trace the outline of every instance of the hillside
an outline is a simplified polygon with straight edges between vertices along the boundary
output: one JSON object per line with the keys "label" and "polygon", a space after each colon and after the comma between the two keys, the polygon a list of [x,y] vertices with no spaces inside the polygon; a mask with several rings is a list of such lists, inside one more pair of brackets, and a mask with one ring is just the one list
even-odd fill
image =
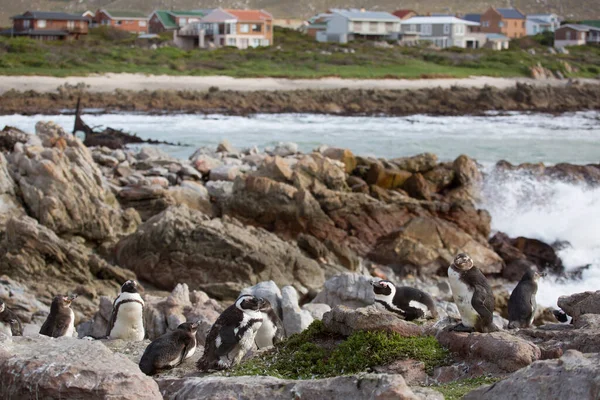
{"label": "hillside", "polygon": [[349,0],[343,1],[329,0],[145,0],[6,0],[0,0],[0,27],[9,24],[9,17],[29,9],[34,9],[48,11],[63,11],[72,12],[92,10],[102,7],[118,10],[139,10],[150,13],[154,9],[162,8],[171,9],[195,9],[215,7],[248,8],[260,8],[268,10],[273,13],[275,17],[284,18],[305,18],[332,7],[366,7],[373,9],[392,11],[399,8],[410,8],[422,13],[429,12],[459,13],[474,12],[481,12],[491,5],[499,7],[507,7],[512,3],[526,13],[543,12],[555,12],[569,19],[600,19],[600,2],[595,0],[501,0],[491,1],[469,0],[405,0],[400,2],[396,0],[376,0],[372,2],[366,2],[362,0]]}

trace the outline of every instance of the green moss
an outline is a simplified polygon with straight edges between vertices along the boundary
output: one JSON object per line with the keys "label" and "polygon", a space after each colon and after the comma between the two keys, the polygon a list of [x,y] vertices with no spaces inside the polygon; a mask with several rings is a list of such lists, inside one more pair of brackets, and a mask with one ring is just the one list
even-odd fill
{"label": "green moss", "polygon": [[440,346],[434,337],[403,337],[395,333],[391,334],[383,332],[357,332],[346,339],[342,337],[326,332],[321,321],[315,321],[309,328],[300,334],[294,335],[270,351],[243,363],[231,371],[231,375],[268,375],[281,378],[300,379],[322,378],[357,373],[378,365],[384,365],[398,359],[414,359],[424,362],[428,373],[436,366],[443,365],[448,361],[448,352]]}
{"label": "green moss", "polygon": [[481,386],[492,384],[498,382],[501,378],[485,376],[475,378],[471,378],[458,381],[443,385],[436,386],[432,386],[432,388],[442,393],[446,400],[459,400],[465,395]]}

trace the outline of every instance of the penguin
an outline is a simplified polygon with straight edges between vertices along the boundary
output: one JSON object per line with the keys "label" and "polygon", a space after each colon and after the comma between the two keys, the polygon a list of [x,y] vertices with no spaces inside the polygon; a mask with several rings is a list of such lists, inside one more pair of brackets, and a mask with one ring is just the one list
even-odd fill
{"label": "penguin", "polygon": [[21,323],[19,319],[11,310],[7,308],[4,302],[0,298],[0,334],[4,334],[9,337],[14,336],[22,336],[22,327]]}
{"label": "penguin", "polygon": [[174,368],[181,364],[184,360],[194,355],[197,345],[196,334],[199,324],[187,322],[179,325],[176,330],[167,333],[161,336],[148,345],[140,361],[139,366],[142,372],[148,375],[154,375],[158,370]]}
{"label": "penguin", "polygon": [[448,277],[454,300],[461,314],[462,322],[451,328],[451,330],[465,332],[471,332],[475,331],[485,333],[498,331],[500,329],[493,324],[493,312],[495,303],[492,290],[484,275],[478,268],[474,266],[473,260],[466,254],[460,253],[455,257],[453,262],[448,269]]}
{"label": "penguin", "polygon": [[264,306],[260,308],[263,320],[262,324],[255,336],[255,342],[258,349],[270,347],[284,340],[284,332],[283,323],[273,308],[271,304],[267,299],[264,299]]}
{"label": "penguin", "polygon": [[138,292],[138,283],[133,280],[128,280],[122,285],[120,293],[113,303],[113,308],[108,327],[107,336],[108,339],[119,339],[135,341],[140,341],[144,340],[145,334],[144,320],[143,315],[145,303]]}
{"label": "penguin", "polygon": [[508,329],[522,328],[526,328],[532,325],[537,306],[536,297],[538,286],[537,282],[541,276],[538,272],[531,269],[528,269],[511,294],[508,303],[509,322]]}
{"label": "penguin", "polygon": [[66,296],[58,295],[53,299],[48,317],[40,329],[40,334],[56,338],[61,337],[73,337],[76,332],[74,324],[75,320],[74,313],[70,306],[73,300],[77,299],[77,295]]}
{"label": "penguin", "polygon": [[239,363],[244,356],[253,346],[256,334],[263,322],[263,316],[261,309],[265,307],[264,299],[247,294],[239,297],[234,304],[227,308],[218,318],[211,328],[207,337],[203,356],[197,363],[198,370],[204,371],[227,369]]}
{"label": "penguin", "polygon": [[553,314],[557,320],[559,322],[563,324],[573,323],[571,317],[562,310],[552,310]]}
{"label": "penguin", "polygon": [[373,287],[375,302],[382,305],[389,311],[396,313],[400,316],[409,321],[426,316],[421,306],[421,303],[429,312],[429,317],[436,320],[438,316],[434,301],[428,294],[418,289],[410,287],[396,287],[390,280],[371,280],[370,282]]}

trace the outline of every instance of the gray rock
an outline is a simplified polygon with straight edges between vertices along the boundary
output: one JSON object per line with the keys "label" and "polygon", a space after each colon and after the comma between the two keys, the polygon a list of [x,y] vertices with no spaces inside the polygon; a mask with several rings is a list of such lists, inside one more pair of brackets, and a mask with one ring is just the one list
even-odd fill
{"label": "gray rock", "polygon": [[197,170],[193,167],[189,165],[182,165],[180,172],[181,175],[185,177],[190,177],[196,180],[201,180],[202,178],[202,174]]}
{"label": "gray rock", "polygon": [[300,309],[298,294],[295,288],[291,286],[285,286],[282,290],[282,297],[281,304],[283,316],[283,322],[286,334],[286,336],[301,332],[309,326],[314,320],[310,312]]}
{"label": "gray rock", "polygon": [[118,149],[113,151],[112,150],[111,156],[118,160],[120,164],[122,162],[123,162],[127,160],[127,156],[123,150]]}
{"label": "gray rock", "polygon": [[563,296],[559,297],[557,304],[562,309],[570,316],[574,319],[575,323],[579,317],[585,314],[600,314],[600,290],[595,292],[586,292],[574,294],[570,296]]}
{"label": "gray rock", "polygon": [[275,156],[285,157],[287,156],[296,154],[298,151],[298,146],[296,143],[290,142],[280,142],[274,149],[272,152]]}
{"label": "gray rock", "polygon": [[208,191],[206,187],[200,183],[195,181],[185,180],[180,183],[180,186],[186,188],[190,189],[194,191],[203,199],[208,201],[210,200],[210,196]]}
{"label": "gray rock", "polygon": [[467,400],[502,400],[517,399],[521,400],[560,399],[598,400],[600,392],[600,354],[583,354],[574,350],[569,350],[558,360],[539,361],[514,373],[507,378],[490,386],[485,386],[469,393],[463,398]]}
{"label": "gray rock", "polygon": [[372,305],[371,306],[357,309],[352,309],[342,305],[338,305],[328,312],[323,315],[323,322],[326,330],[348,336],[357,331],[378,331],[393,332],[405,337],[416,336],[420,336],[423,332],[420,326],[402,319],[395,314],[384,310],[380,311],[376,306]]}
{"label": "gray rock", "polygon": [[302,310],[308,311],[315,320],[322,320],[325,313],[331,310],[330,306],[326,304],[312,303],[308,303],[302,306]]}
{"label": "gray rock", "polygon": [[168,154],[161,150],[157,147],[144,146],[140,150],[137,155],[138,160],[161,159],[169,159]]}
{"label": "gray rock", "polygon": [[430,399],[440,399],[444,397],[431,397],[431,391],[421,391],[422,395],[416,395],[407,385],[401,375],[375,374],[362,374],[323,379],[307,380],[287,380],[264,376],[220,377],[215,376],[201,377],[190,377],[183,379],[159,379],[158,382],[162,392],[166,399],[180,399],[197,400],[210,398],[215,399],[234,399],[257,400],[267,399],[276,400],[288,400],[294,398],[300,398],[306,400],[339,399],[352,400],[372,400],[395,399],[409,400]]}
{"label": "gray rock", "polygon": [[238,166],[232,165],[221,165],[210,170],[210,174],[209,176],[211,181],[234,181],[237,177],[242,175],[242,172]]}
{"label": "gray rock", "polygon": [[119,160],[111,156],[105,155],[101,153],[98,153],[94,152],[92,154],[94,161],[100,165],[111,168],[115,167],[119,164]]}
{"label": "gray rock", "polygon": [[15,183],[9,172],[7,161],[3,154],[0,152],[0,203],[2,206],[0,209],[0,227],[4,227],[8,219],[14,216],[16,217],[25,214],[25,211],[17,198],[15,190]]}
{"label": "gray rock", "polygon": [[148,176],[160,176],[165,177],[169,174],[169,170],[167,168],[161,167],[154,167],[144,173]]}
{"label": "gray rock", "polygon": [[215,198],[218,200],[222,200],[230,197],[233,193],[234,186],[234,182],[226,181],[208,181],[205,186],[210,196]]}
{"label": "gray rock", "polygon": [[224,164],[222,162],[222,161],[209,155],[204,154],[200,154],[195,156],[193,155],[190,159],[193,165],[198,171],[204,175],[208,174],[212,169]]}
{"label": "gray rock", "polygon": [[282,318],[282,306],[281,308],[282,295],[281,291],[273,280],[261,282],[251,287],[246,288],[239,294],[250,294],[260,298],[264,298],[270,302],[272,307],[280,318]]}
{"label": "gray rock", "polygon": [[238,153],[238,152],[231,144],[227,139],[223,139],[219,144],[216,150],[217,153]]}
{"label": "gray rock", "polygon": [[312,303],[322,303],[334,307],[338,305],[344,305],[351,308],[358,308],[367,306],[374,303],[373,288],[370,282],[372,278],[364,275],[349,273],[343,273],[327,280],[322,291],[313,299]]}

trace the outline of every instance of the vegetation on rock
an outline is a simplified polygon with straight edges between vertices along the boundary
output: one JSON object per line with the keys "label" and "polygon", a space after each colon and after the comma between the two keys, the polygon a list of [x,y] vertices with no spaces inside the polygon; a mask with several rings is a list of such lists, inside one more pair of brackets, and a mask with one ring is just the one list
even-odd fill
{"label": "vegetation on rock", "polygon": [[502,378],[487,376],[482,376],[475,378],[470,378],[432,387],[434,389],[440,392],[444,395],[445,400],[458,400],[468,393],[484,385],[489,385],[498,382]]}
{"label": "vegetation on rock", "polygon": [[237,376],[246,375],[265,375],[290,379],[309,379],[330,377],[357,373],[379,365],[384,365],[398,359],[412,359],[424,362],[427,371],[431,372],[435,366],[447,364],[450,354],[441,347],[434,337],[402,337],[397,334],[363,331],[355,333],[347,338],[327,332],[321,321],[315,321],[303,332],[293,336],[273,349],[241,364],[231,371],[231,375]]}

